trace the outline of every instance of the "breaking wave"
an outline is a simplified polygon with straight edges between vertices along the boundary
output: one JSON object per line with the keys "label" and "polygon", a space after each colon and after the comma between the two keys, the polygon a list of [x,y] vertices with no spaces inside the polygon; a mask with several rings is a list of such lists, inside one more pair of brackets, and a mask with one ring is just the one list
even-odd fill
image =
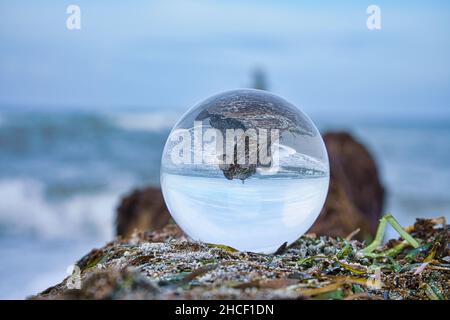
{"label": "breaking wave", "polygon": [[114,213],[121,192],[111,190],[100,192],[96,194],[77,194],[61,201],[51,201],[46,198],[44,184],[32,179],[9,179],[0,181],[0,193],[2,197],[0,204],[0,223],[1,233],[34,235],[44,238],[62,238],[67,239],[88,237],[107,241],[113,237]]}

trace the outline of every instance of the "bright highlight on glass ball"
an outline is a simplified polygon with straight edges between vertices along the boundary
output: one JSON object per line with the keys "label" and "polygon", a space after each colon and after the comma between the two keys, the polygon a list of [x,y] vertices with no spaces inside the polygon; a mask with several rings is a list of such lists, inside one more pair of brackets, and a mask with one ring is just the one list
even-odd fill
{"label": "bright highlight on glass ball", "polygon": [[300,110],[285,100],[266,91],[243,89],[224,92],[213,96],[193,107],[182,117],[172,130],[167,140],[163,153],[161,171],[161,186],[168,209],[176,222],[192,239],[210,243],[227,245],[239,250],[272,253],[285,242],[292,243],[308,230],[319,215],[326,198],[329,182],[329,165],[326,149],[320,134],[310,119]]}

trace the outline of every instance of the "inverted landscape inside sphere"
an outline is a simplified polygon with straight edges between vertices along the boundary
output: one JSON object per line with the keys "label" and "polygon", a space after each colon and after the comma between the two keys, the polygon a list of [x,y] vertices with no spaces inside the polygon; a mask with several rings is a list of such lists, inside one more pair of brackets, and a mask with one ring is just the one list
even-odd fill
{"label": "inverted landscape inside sphere", "polygon": [[211,177],[245,181],[249,178],[265,179],[325,177],[329,174],[328,158],[322,138],[312,121],[299,109],[285,100],[266,91],[250,89],[242,89],[221,93],[211,97],[191,108],[177,123],[171,131],[164,149],[162,160],[162,172],[177,175]]}
{"label": "inverted landscape inside sphere", "polygon": [[[234,90],[214,96],[203,103],[198,107],[202,109],[195,119],[197,121],[207,121],[211,127],[217,129],[225,136],[228,129],[240,129],[244,131],[251,129],[259,130],[262,129],[268,130],[277,129],[282,134],[287,132],[296,135],[301,135],[314,136],[316,133],[315,129],[296,107],[283,99],[264,91],[258,90]],[[218,166],[228,180],[241,179],[242,181],[255,174],[258,167],[270,167],[273,162],[263,163],[260,158],[260,149],[263,147],[258,139],[256,143],[256,148],[252,148],[248,137],[244,137],[242,142],[245,146],[245,163],[238,163],[238,153],[237,149],[239,141],[234,141],[234,153],[232,163],[223,163]],[[272,143],[270,134],[267,136],[267,143],[263,145],[267,150],[268,156],[271,157]],[[250,163],[250,159],[253,153],[257,160],[257,163]]]}

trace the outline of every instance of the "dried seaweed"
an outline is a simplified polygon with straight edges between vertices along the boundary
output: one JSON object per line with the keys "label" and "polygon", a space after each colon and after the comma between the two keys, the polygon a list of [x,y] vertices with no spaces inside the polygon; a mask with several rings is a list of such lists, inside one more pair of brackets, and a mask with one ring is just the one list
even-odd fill
{"label": "dried seaweed", "polygon": [[[195,242],[189,240],[171,226],[154,233],[136,234],[132,239],[118,239],[102,248],[94,250],[77,263],[81,270],[82,290],[69,290],[66,285],[69,278],[33,298],[40,299],[68,298],[97,299],[122,299],[126,298],[157,299],[332,299],[340,300],[369,299],[417,299],[448,300],[450,295],[450,274],[449,227],[443,218],[431,219],[418,219],[414,226],[403,228],[389,215],[380,221],[377,235],[372,243],[367,245],[348,237],[344,239],[307,235],[290,245],[283,245],[273,254],[260,254],[249,252],[240,252],[226,245]],[[399,232],[401,238],[382,244],[385,229],[389,223]]]}

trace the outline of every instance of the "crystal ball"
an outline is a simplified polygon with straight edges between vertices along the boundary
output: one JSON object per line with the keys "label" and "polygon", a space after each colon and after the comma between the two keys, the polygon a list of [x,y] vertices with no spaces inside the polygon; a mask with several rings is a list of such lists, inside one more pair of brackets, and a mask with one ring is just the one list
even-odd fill
{"label": "crystal ball", "polygon": [[325,201],[329,184],[329,166],[327,152],[321,136],[315,125],[301,110],[282,98],[266,91],[249,89],[240,89],[220,93],[204,100],[187,111],[172,129],[164,148],[161,167],[161,185],[165,201],[172,217],[188,236],[195,240],[216,244],[226,245],[242,251],[272,253],[284,243],[292,243],[308,230],[319,215]]}

